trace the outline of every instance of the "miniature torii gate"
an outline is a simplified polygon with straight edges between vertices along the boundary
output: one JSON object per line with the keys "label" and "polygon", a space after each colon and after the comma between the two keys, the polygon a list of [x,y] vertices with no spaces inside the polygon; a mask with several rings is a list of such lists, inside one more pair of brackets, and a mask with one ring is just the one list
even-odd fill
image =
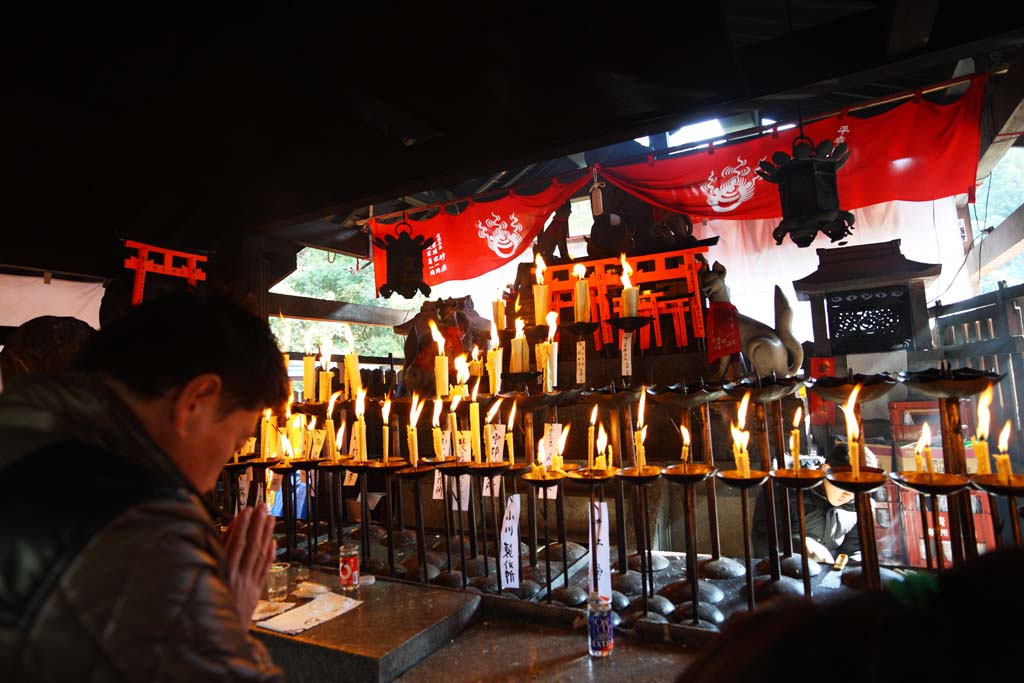
{"label": "miniature torii gate", "polygon": [[[195,286],[197,282],[206,280],[206,272],[201,269],[198,264],[207,261],[207,257],[168,249],[128,240],[124,243],[127,248],[138,250],[136,255],[129,256],[125,261],[125,267],[135,271],[132,295],[132,306],[142,303],[145,283],[145,276],[147,272],[185,278],[191,286]],[[184,259],[185,264],[181,266],[173,266],[175,258]],[[159,261],[148,259],[151,254],[164,257]]]}

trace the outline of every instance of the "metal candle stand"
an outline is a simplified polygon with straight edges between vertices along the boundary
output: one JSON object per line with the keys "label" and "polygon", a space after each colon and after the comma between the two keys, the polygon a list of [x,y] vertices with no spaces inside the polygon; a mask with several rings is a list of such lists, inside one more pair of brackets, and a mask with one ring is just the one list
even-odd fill
{"label": "metal candle stand", "polygon": [[400,480],[412,482],[415,510],[415,520],[417,537],[418,559],[418,568],[422,572],[423,582],[429,586],[430,581],[427,563],[425,531],[421,487],[421,482],[427,477],[432,475],[436,468],[432,465],[419,465],[402,468],[395,472]]}
{"label": "metal candle stand", "polygon": [[[792,490],[796,491],[800,539],[806,539],[806,529],[804,499],[804,491],[819,486],[824,480],[825,474],[824,470],[801,468],[800,470],[792,469],[778,469],[770,472],[770,476],[773,482],[783,487],[788,498],[788,491]],[[802,580],[805,597],[812,597],[811,580],[812,572],[807,554],[806,543],[800,542],[800,575]],[[789,529],[789,518],[787,510],[786,514],[787,526],[787,532],[791,538],[791,529]],[[794,454],[794,458],[800,458],[799,454]]]}
{"label": "metal candle stand", "polygon": [[826,480],[836,487],[854,494],[858,529],[860,530],[862,561],[861,572],[865,588],[870,591],[880,591],[882,587],[880,569],[874,533],[874,519],[871,508],[870,493],[884,484],[887,479],[886,473],[880,468],[861,466],[859,473],[855,477],[851,467],[843,466],[831,466],[826,472]]}
{"label": "metal candle stand", "polygon": [[696,500],[694,487],[698,483],[706,480],[717,472],[716,468],[700,463],[681,463],[662,470],[662,475],[669,481],[683,486],[683,517],[686,541],[686,567],[687,579],[691,593],[692,620],[690,626],[717,631],[718,627],[712,623],[701,620],[699,606],[698,561],[696,523]]}
{"label": "metal candle stand", "polygon": [[370,509],[368,497],[368,475],[370,468],[370,461],[358,460],[353,459],[346,462],[347,469],[357,473],[360,490],[360,501],[361,505],[360,524],[361,566],[368,567],[371,558],[370,515]]}
{"label": "metal candle stand", "polygon": [[[469,471],[470,463],[458,460],[454,456],[447,458],[438,458],[431,461],[441,472],[444,490],[444,501],[446,518],[451,506],[452,497],[451,490],[454,486],[454,494],[456,514],[459,551],[460,555],[460,574],[458,578],[464,590],[468,585],[468,579],[466,545],[466,528],[464,524],[462,495],[460,478]],[[450,535],[447,541],[447,550],[449,558],[447,582],[454,581],[451,568],[452,537]],[[468,505],[469,511],[472,512],[472,505]]]}
{"label": "metal candle stand", "polygon": [[553,487],[558,487],[557,496],[562,497],[561,484],[566,475],[562,472],[547,470],[542,475],[531,472],[525,473],[521,478],[530,485],[532,491],[538,492],[544,491],[543,515],[544,543],[547,553],[545,562],[546,580],[546,601],[550,604],[552,600],[551,554],[548,548],[551,544],[548,497],[546,490]]}
{"label": "metal candle stand", "polygon": [[740,490],[741,494],[741,508],[742,528],[744,548],[746,587],[748,609],[753,610],[755,606],[755,600],[751,561],[751,541],[749,515],[749,490],[765,483],[769,476],[769,471],[751,470],[749,477],[743,477],[735,470],[719,471],[715,476],[727,485]]}
{"label": "metal candle stand", "polygon": [[[394,528],[394,519],[392,500],[395,482],[393,475],[396,471],[409,467],[409,462],[395,458],[391,458],[386,462],[379,460],[374,460],[369,462],[368,470],[383,471],[385,484],[385,501],[384,511],[387,539],[387,562],[390,575],[395,577]],[[402,496],[399,484],[398,489],[398,497]]]}
{"label": "metal candle stand", "polygon": [[[642,606],[643,618],[647,619],[651,618],[648,608],[648,600],[654,596],[654,578],[653,573],[648,492],[649,486],[661,477],[662,469],[655,466],[644,466],[621,469],[614,475],[621,480],[629,482],[635,486],[640,498],[641,520],[637,542],[638,553],[640,557]],[[654,620],[668,622],[659,613]]]}
{"label": "metal candle stand", "polygon": [[273,473],[282,475],[281,495],[282,499],[282,516],[284,521],[286,544],[286,556],[290,561],[295,555],[297,536],[297,508],[296,493],[292,476],[296,469],[286,462],[270,468]]}
{"label": "metal candle stand", "polygon": [[[653,318],[646,316],[630,316],[626,317],[610,317],[607,321],[611,326],[631,336],[636,332],[647,326],[652,322]],[[637,373],[634,372],[629,375],[623,375],[625,384],[627,387],[631,386],[632,377]],[[631,344],[631,350],[639,346],[638,344]]]}
{"label": "metal candle stand", "polygon": [[343,526],[344,512],[343,497],[340,493],[345,473],[348,468],[346,464],[349,460],[345,459],[336,461],[328,460],[319,461],[318,470],[327,476],[329,492],[328,498],[329,512],[328,535],[329,539],[335,541],[340,549],[343,544]]}
{"label": "metal candle stand", "polygon": [[[944,570],[944,554],[941,543],[941,530],[938,517],[939,513],[938,496],[943,495],[947,497],[968,487],[970,481],[965,475],[928,472],[895,472],[890,474],[890,478],[903,487],[915,491],[920,494],[930,496],[932,511],[931,535],[936,539],[937,548],[936,553],[936,563],[939,571]],[[926,523],[922,528],[925,540],[929,538],[928,527]],[[922,505],[922,512],[926,506]]]}
{"label": "metal candle stand", "polygon": [[319,522],[318,507],[315,497],[315,481],[314,472],[321,461],[317,459],[305,458],[291,460],[291,465],[297,470],[305,473],[306,484],[305,488],[306,510],[307,515],[306,522],[306,540],[307,554],[306,558],[307,564],[312,565],[318,544],[319,534]]}
{"label": "metal candle stand", "polygon": [[1024,496],[1024,475],[1012,474],[1008,477],[997,474],[988,474],[986,475],[973,475],[971,479],[972,486],[987,493],[1007,497],[1009,506],[1014,542],[1016,546],[1022,546],[1022,538],[1020,520],[1017,511],[1016,497]]}
{"label": "metal candle stand", "polygon": [[590,522],[590,567],[593,590],[597,591],[599,586],[597,547],[599,542],[599,535],[594,523],[595,519],[594,513],[595,503],[604,503],[604,484],[614,479],[618,470],[613,467],[603,469],[582,468],[569,471],[565,474],[570,480],[587,486],[589,490],[589,497],[590,507],[588,511],[588,518]]}
{"label": "metal candle stand", "polygon": [[499,519],[495,502],[500,494],[502,476],[510,467],[510,462],[482,462],[469,464],[469,472],[475,481],[480,506],[482,538],[482,553],[485,584],[489,584],[490,569],[489,562],[486,512],[484,508],[483,482],[485,478],[490,480],[491,491],[490,502],[492,525],[495,535],[495,577],[498,594],[502,592],[503,588],[501,573],[497,568],[499,563],[500,532]]}

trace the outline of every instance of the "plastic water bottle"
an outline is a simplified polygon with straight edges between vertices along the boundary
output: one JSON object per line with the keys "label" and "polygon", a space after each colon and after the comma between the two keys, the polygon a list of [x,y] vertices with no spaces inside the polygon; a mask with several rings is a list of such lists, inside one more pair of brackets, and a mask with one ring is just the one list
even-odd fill
{"label": "plastic water bottle", "polygon": [[605,657],[611,655],[614,647],[614,637],[611,612],[610,598],[602,596],[593,591],[588,598],[587,602],[588,624],[588,639],[589,653],[591,657]]}

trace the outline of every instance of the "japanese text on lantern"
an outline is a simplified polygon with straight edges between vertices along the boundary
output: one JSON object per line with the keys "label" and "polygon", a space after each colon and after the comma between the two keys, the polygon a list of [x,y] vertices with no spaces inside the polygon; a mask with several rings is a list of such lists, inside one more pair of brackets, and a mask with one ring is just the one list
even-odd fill
{"label": "japanese text on lantern", "polygon": [[425,263],[429,275],[435,276],[447,272],[446,254],[441,234],[439,232],[435,234],[433,245],[424,251]]}

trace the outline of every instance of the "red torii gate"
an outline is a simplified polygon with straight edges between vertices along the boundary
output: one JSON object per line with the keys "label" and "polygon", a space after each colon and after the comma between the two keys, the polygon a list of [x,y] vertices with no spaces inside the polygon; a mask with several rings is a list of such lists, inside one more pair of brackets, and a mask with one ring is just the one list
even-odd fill
{"label": "red torii gate", "polygon": [[[142,303],[146,272],[185,278],[194,287],[198,281],[206,281],[206,273],[197,264],[208,261],[206,256],[177,251],[129,240],[124,243],[127,248],[137,250],[137,254],[125,258],[125,267],[135,271],[132,295],[132,306]],[[184,260],[184,266],[173,266],[175,258]],[[149,259],[150,254],[163,257],[160,261]]]}

